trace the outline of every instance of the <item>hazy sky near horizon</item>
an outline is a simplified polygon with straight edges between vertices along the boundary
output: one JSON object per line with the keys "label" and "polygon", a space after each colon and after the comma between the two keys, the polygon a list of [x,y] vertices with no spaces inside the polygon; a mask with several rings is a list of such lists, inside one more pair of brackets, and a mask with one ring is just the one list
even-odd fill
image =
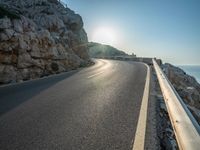
{"label": "hazy sky near horizon", "polygon": [[[137,56],[154,57],[160,58],[167,62],[175,64],[193,64],[200,65],[200,0],[63,0],[67,5],[71,9],[82,16],[84,23],[84,27],[88,35],[89,42],[95,40],[94,36],[97,32],[101,32],[100,28],[105,28],[109,33],[105,38],[112,38],[115,40],[110,42],[111,45],[129,53],[136,53]],[[110,33],[111,37],[108,37]]]}

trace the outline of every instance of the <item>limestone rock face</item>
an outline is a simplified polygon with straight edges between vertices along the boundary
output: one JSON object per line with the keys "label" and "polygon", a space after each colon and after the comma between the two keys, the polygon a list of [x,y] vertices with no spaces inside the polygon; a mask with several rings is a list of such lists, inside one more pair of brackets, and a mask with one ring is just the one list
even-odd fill
{"label": "limestone rock face", "polygon": [[175,88],[176,90],[187,105],[190,110],[199,123],[200,123],[200,85],[196,80],[195,78],[191,76],[186,74],[183,70],[170,64],[165,64],[164,63],[163,68],[167,76],[172,84]]}
{"label": "limestone rock face", "polygon": [[75,69],[79,67],[90,63],[87,44],[88,42],[87,35],[83,28],[83,22],[81,16],[75,13],[67,7],[62,5],[59,1],[55,0],[0,0],[0,9],[4,11],[5,15],[0,18],[0,84],[15,82],[37,78],[47,75]]}

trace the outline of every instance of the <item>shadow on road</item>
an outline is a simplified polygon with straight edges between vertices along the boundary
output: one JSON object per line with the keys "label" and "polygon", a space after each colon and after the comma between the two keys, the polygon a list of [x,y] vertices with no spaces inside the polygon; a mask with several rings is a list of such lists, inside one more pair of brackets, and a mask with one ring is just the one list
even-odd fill
{"label": "shadow on road", "polygon": [[60,81],[65,79],[65,78],[69,77],[78,72],[78,70],[74,70],[69,72],[56,75],[45,78],[30,81],[18,84],[8,85],[9,86],[0,87],[0,116],[1,116],[5,113],[16,107],[22,103],[28,100],[32,97],[38,94],[44,90],[52,86]]}

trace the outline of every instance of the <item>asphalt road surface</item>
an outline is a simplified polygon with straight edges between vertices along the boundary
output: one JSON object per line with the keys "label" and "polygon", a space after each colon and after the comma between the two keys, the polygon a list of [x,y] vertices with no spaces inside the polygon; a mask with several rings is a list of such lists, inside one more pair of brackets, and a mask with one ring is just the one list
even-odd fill
{"label": "asphalt road surface", "polygon": [[147,72],[147,68],[144,64],[125,61],[96,60],[96,64],[88,68],[82,69],[45,78],[8,86],[0,87],[0,150],[7,150],[63,150],[127,150],[132,149],[144,89],[146,76]]}

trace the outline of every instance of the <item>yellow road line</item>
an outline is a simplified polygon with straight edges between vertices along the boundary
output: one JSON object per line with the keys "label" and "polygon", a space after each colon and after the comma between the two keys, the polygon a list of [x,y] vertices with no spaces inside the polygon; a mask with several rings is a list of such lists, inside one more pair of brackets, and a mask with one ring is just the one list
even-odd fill
{"label": "yellow road line", "polygon": [[149,95],[150,79],[150,70],[149,66],[145,64],[147,67],[147,73],[145,86],[143,95],[141,107],[138,121],[137,125],[137,129],[136,130],[134,142],[133,146],[133,150],[144,150],[145,140],[146,127],[147,115],[148,101]]}

